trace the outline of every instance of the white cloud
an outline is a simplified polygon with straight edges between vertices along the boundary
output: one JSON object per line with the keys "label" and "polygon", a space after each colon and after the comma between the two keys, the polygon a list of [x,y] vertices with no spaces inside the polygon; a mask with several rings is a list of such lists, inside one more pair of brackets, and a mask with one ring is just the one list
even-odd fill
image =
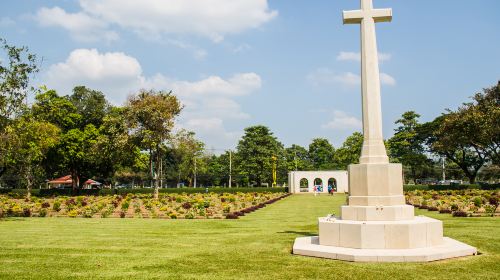
{"label": "white cloud", "polygon": [[[340,52],[337,56],[336,60],[337,59],[339,61],[353,61],[360,62],[361,60],[361,56],[359,52]],[[392,55],[388,53],[380,53],[378,54],[379,62],[382,62],[390,60],[392,57]]]}
{"label": "white cloud", "polygon": [[60,27],[67,30],[75,41],[88,42],[93,42],[101,40],[104,40],[108,42],[117,40],[119,36],[117,33],[108,29],[108,25],[105,21],[94,18],[85,13],[80,12],[78,13],[68,13],[59,7],[49,8],[42,7],[44,8],[39,9],[34,19],[43,27]]}
{"label": "white cloud", "polygon": [[192,52],[194,58],[200,60],[204,59],[208,54],[207,51],[201,48],[195,46],[191,44],[178,40],[168,39],[166,43]]}
{"label": "white cloud", "polygon": [[137,91],[142,88],[161,90],[172,90],[180,99],[185,108],[178,123],[182,127],[193,130],[199,135],[202,140],[217,146],[233,143],[242,133],[225,130],[225,121],[248,119],[249,115],[243,111],[237,100],[238,97],[251,94],[259,90],[262,85],[261,77],[255,73],[237,73],[228,78],[213,75],[196,81],[190,81],[174,79],[159,73],[149,77],[144,76],[141,65],[135,58],[120,52],[99,53],[96,49],[76,49],[70,53],[67,59],[63,62],[51,65],[43,76],[48,88],[55,88],[61,95],[70,94],[73,87],[79,85],[84,85],[90,88],[102,91],[113,104],[122,104],[128,95]]}
{"label": "white cloud", "polygon": [[216,42],[220,42],[228,34],[233,34],[258,27],[276,17],[279,12],[269,9],[267,0],[162,0],[80,0],[80,5],[85,13],[107,22],[115,24],[145,36],[161,37],[166,34],[192,34],[207,37]]}
{"label": "white cloud", "polygon": [[251,46],[245,43],[245,44],[238,45],[238,46],[233,49],[233,52],[236,53],[241,53],[246,52],[250,50],[251,50]]}
{"label": "white cloud", "polygon": [[342,111],[334,111],[333,115],[333,119],[327,123],[320,126],[324,129],[350,130],[357,130],[361,129],[362,125],[362,121],[357,118],[353,116],[350,116],[346,113]]}
{"label": "white cloud", "polygon": [[8,17],[3,17],[1,18],[0,19],[0,27],[11,27],[15,25],[15,21]]}
{"label": "white cloud", "polygon": [[[340,85],[346,87],[360,86],[361,80],[360,75],[350,72],[338,73],[328,68],[319,68],[306,76],[306,79],[313,85],[317,87],[325,86],[329,86]],[[392,86],[396,85],[396,80],[391,76],[385,73],[380,73],[380,80],[382,85]]]}
{"label": "white cloud", "polygon": [[380,73],[380,78],[382,86],[383,85],[394,86],[396,85],[396,81],[394,77],[393,77],[388,74],[384,73]]}

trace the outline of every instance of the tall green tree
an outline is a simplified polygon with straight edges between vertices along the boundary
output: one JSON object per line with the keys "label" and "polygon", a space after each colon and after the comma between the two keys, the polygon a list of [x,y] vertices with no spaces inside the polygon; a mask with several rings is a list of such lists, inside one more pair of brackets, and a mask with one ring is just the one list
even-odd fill
{"label": "tall green tree", "polygon": [[178,152],[181,156],[181,160],[178,166],[181,177],[187,179],[189,186],[193,186],[194,183],[195,171],[197,175],[206,173],[208,159],[206,157],[204,153],[204,143],[195,138],[195,133],[190,131],[184,130],[180,130],[173,138],[174,142],[174,146]]}
{"label": "tall green tree", "polygon": [[39,71],[37,64],[37,60],[35,55],[29,52],[28,47],[17,47],[8,44],[6,40],[0,38],[0,52],[2,52],[7,59],[7,61],[0,60],[0,133],[3,131],[8,123],[8,120],[20,113],[24,107],[24,102],[27,97],[28,89],[31,76]]}
{"label": "tall green tree", "polygon": [[309,146],[309,152],[308,150],[310,160],[315,170],[328,170],[335,169],[336,167],[334,162],[334,158],[335,150],[328,140],[323,138],[317,138],[312,140],[312,142]]}
{"label": "tall green tree", "polygon": [[56,125],[64,131],[80,127],[83,117],[83,116],[78,113],[78,109],[76,107],[67,97],[61,96],[54,90],[47,89],[44,85],[36,91],[35,100],[31,110],[34,117],[38,120],[52,123],[52,124]]}
{"label": "tall green tree", "polygon": [[434,153],[451,161],[459,167],[463,172],[465,176],[469,178],[469,182],[473,184],[481,167],[486,163],[488,159],[484,152],[473,147],[463,134],[463,130],[458,126],[450,125],[457,118],[456,114],[451,112],[443,115],[430,122],[423,124],[419,129],[419,133],[425,140],[430,152]]}
{"label": "tall green tree", "polygon": [[177,97],[170,92],[148,90],[141,90],[138,94],[130,97],[126,105],[127,115],[131,131],[133,131],[134,135],[138,140],[142,149],[148,151],[150,155],[150,164],[151,176],[155,184],[154,198],[158,198],[159,181],[158,178],[161,172],[161,161],[164,142],[168,140],[174,125],[174,118],[180,114],[182,107]]}
{"label": "tall green tree", "polygon": [[237,146],[236,162],[240,177],[246,177],[251,181],[256,182],[257,186],[261,186],[263,182],[267,182],[272,183],[272,157],[275,156],[278,158],[278,164],[284,164],[283,156],[283,146],[266,126],[259,125],[257,126],[252,126],[245,129],[245,134],[239,142]]}
{"label": "tall green tree", "polygon": [[87,125],[91,124],[97,127],[101,126],[105,117],[110,109],[110,106],[102,92],[90,89],[84,86],[78,86],[73,89],[73,94],[68,97],[69,101],[74,105],[78,114],[82,116],[80,127],[83,128]]}
{"label": "tall green tree", "polygon": [[306,171],[312,169],[312,164],[309,158],[308,150],[301,146],[293,144],[292,146],[285,149],[285,155],[287,167],[287,171]]}
{"label": "tall green tree", "polygon": [[391,159],[401,163],[410,169],[410,176],[413,180],[417,179],[417,173],[421,174],[425,166],[429,164],[429,160],[425,154],[424,141],[418,134],[418,130],[421,125],[418,120],[420,115],[413,111],[409,111],[402,114],[401,118],[394,123],[399,125],[395,130],[395,135],[388,140],[389,152]]}
{"label": "tall green tree", "polygon": [[110,107],[107,114],[99,121],[101,124],[98,130],[97,138],[95,144],[87,154],[94,159],[94,165],[96,169],[95,174],[106,181],[111,182],[113,177],[117,171],[128,167],[137,170],[138,164],[142,156],[140,149],[133,141],[129,134],[128,128],[125,115],[125,109],[120,107]]}
{"label": "tall green tree", "polygon": [[[8,44],[6,40],[0,38],[0,55],[7,60],[0,60],[0,142],[0,154],[5,154],[9,145],[6,141],[11,140],[11,135],[8,135],[5,130],[10,121],[22,112],[25,108],[24,102],[27,98],[31,76],[38,72],[37,59],[35,55],[29,52],[28,47],[17,47]],[[0,155],[0,178],[6,171],[8,166],[6,157]]]}
{"label": "tall green tree", "polygon": [[355,132],[346,139],[340,148],[335,151],[335,161],[341,169],[346,169],[351,164],[355,164],[359,163],[359,158],[360,158],[363,141],[363,136],[360,132]]}
{"label": "tall green tree", "polygon": [[18,173],[22,175],[26,183],[27,191],[27,199],[30,200],[31,192],[35,178],[35,171],[39,168],[49,149],[57,144],[59,136],[59,128],[51,123],[36,121],[28,116],[24,116],[15,121],[7,127],[7,131],[13,138],[13,151],[10,159],[14,165],[18,167]]}

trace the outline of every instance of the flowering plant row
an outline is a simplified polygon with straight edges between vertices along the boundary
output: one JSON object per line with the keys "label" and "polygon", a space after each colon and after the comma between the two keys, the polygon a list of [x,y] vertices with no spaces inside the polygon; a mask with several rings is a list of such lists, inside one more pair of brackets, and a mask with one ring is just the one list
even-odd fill
{"label": "flowering plant row", "polygon": [[496,190],[456,190],[438,191],[416,190],[414,191],[410,191],[405,193],[407,203],[421,209],[426,209],[430,211],[438,211],[441,213],[450,213],[454,216],[458,217],[479,216],[500,216],[500,208],[498,207],[500,198],[500,191]]}
{"label": "flowering plant row", "polygon": [[122,218],[153,218],[176,219],[220,219],[225,218],[234,219],[264,207],[268,204],[275,202],[289,195],[288,194],[267,192],[269,193],[225,193],[217,194],[213,193],[197,194],[161,194],[158,200],[153,199],[152,194],[135,194],[104,196],[87,196],[44,198],[34,197],[29,201],[0,194],[0,217],[68,217],[105,218],[109,217]]}

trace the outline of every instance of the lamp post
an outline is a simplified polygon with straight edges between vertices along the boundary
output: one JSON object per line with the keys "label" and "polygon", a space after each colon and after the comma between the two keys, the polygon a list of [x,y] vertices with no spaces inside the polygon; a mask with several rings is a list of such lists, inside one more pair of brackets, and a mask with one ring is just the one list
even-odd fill
{"label": "lamp post", "polygon": [[272,187],[276,187],[276,181],[277,177],[276,172],[276,165],[277,157],[273,155],[272,157],[273,163],[272,168],[272,172],[273,180]]}

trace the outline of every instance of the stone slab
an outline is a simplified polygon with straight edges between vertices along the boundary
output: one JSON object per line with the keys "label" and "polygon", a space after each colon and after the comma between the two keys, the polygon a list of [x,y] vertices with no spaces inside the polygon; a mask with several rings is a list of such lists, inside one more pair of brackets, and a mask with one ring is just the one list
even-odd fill
{"label": "stone slab", "polygon": [[318,219],[319,231],[319,244],[323,245],[362,249],[406,249],[428,247],[434,246],[442,244],[443,240],[442,221],[423,216],[417,216],[410,220],[394,221],[362,221],[335,219],[324,217]]}
{"label": "stone slab", "polygon": [[298,255],[341,260],[355,262],[427,262],[453,258],[469,256],[477,254],[477,249],[469,245],[453,239],[445,237],[441,245],[423,248],[407,249],[357,249],[334,246],[329,246],[319,245],[319,236],[301,237],[296,239],[293,248],[293,254]]}
{"label": "stone slab", "polygon": [[366,221],[391,221],[412,220],[414,217],[414,207],[410,205],[382,206],[384,205],[374,206],[358,206],[346,205],[341,207],[341,216],[343,220]]}
{"label": "stone slab", "polygon": [[[386,163],[384,164],[353,164],[348,166],[349,186],[349,193],[351,197],[349,199],[349,205],[373,206],[380,205],[399,205],[404,204],[402,173],[402,164]],[[370,199],[374,197],[379,198],[379,199]]]}

